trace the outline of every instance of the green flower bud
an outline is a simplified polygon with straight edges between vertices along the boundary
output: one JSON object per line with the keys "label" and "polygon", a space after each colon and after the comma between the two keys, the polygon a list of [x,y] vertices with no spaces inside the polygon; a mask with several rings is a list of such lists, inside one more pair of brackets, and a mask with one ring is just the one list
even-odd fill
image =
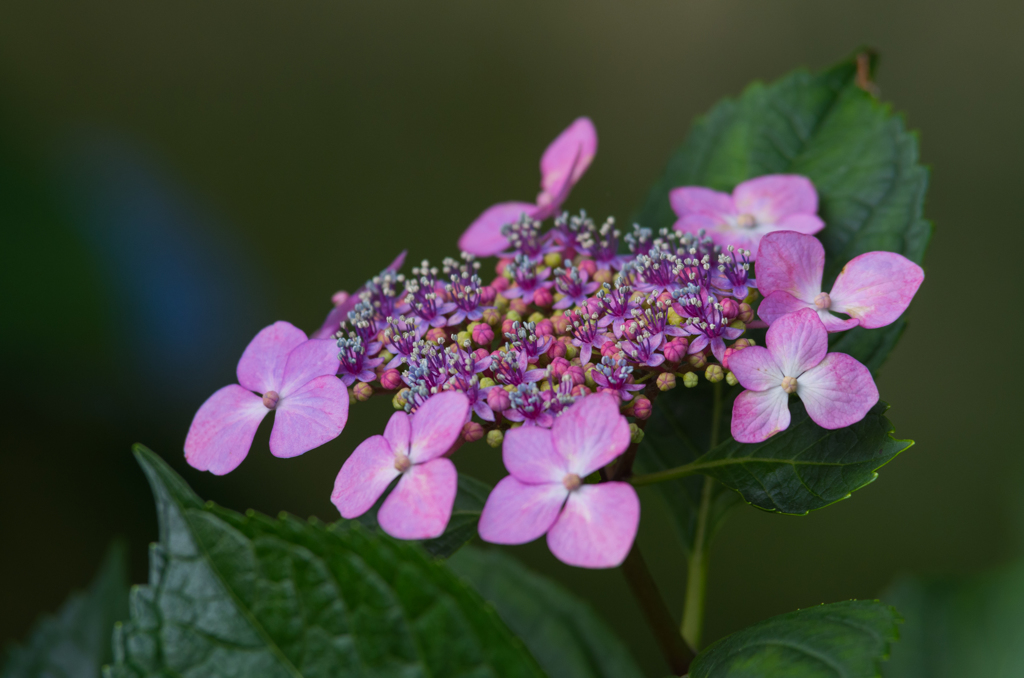
{"label": "green flower bud", "polygon": [[700,352],[693,354],[688,357],[688,363],[695,369],[699,369],[703,368],[707,365],[707,361],[703,353]]}
{"label": "green flower bud", "polygon": [[409,392],[409,388],[404,388],[394,395],[392,402],[393,406],[396,410],[404,410],[406,403],[405,397]]}
{"label": "green flower bud", "polygon": [[683,375],[683,385],[687,388],[692,388],[697,386],[699,380],[697,374],[693,372],[688,372]]}
{"label": "green flower bud", "polygon": [[665,373],[659,374],[656,380],[656,385],[659,390],[665,392],[674,389],[677,385],[677,380],[675,374],[667,372]]}
{"label": "green flower bud", "polygon": [[539,312],[535,312],[529,316],[528,320],[529,322],[538,323],[547,317]]}
{"label": "green flower bud", "polygon": [[480,379],[479,384],[480,388],[487,388],[496,385],[496,383],[493,379],[488,377],[483,377],[485,378]]}
{"label": "green flower bud", "polygon": [[516,322],[523,320],[519,313],[514,310],[509,310],[506,315],[506,319]]}
{"label": "green flower bud", "polygon": [[488,432],[486,436],[486,441],[489,446],[493,448],[497,448],[501,447],[503,440],[503,431],[495,429]]}
{"label": "green flower bud", "polygon": [[630,425],[631,441],[633,444],[637,444],[641,443],[644,437],[644,431],[636,424],[634,423]]}
{"label": "green flower bud", "polygon": [[725,380],[729,386],[734,386],[738,383],[738,379],[736,377],[733,372],[730,371],[726,373]]}
{"label": "green flower bud", "polygon": [[563,260],[562,255],[558,252],[550,252],[544,256],[544,262],[546,266],[554,268],[560,266]]}
{"label": "green flower bud", "polygon": [[724,373],[723,368],[719,365],[709,365],[705,372],[705,376],[708,381],[715,383],[722,381],[724,377]]}

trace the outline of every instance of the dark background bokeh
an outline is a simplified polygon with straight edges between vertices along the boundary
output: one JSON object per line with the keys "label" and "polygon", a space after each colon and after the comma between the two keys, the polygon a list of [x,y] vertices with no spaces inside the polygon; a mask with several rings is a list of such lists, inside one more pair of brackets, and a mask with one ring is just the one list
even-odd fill
{"label": "dark background bokeh", "polygon": [[[934,171],[926,211],[936,226],[925,283],[909,314],[910,328],[878,380],[898,433],[918,442],[851,499],[803,518],[781,517],[741,506],[722,530],[714,548],[707,617],[708,640],[768,616],[815,603],[876,596],[899,573],[968,573],[1021,554],[1024,519],[1018,496],[1024,473],[1020,444],[1021,322],[1015,308],[1022,217],[1020,160],[1024,146],[1024,6],[1020,2],[749,0],[444,2],[61,2],[20,0],[0,4],[0,337],[5,390],[0,431],[0,640],[23,637],[37,613],[55,609],[72,588],[85,585],[114,534],[129,538],[134,581],[146,578],[146,544],[157,536],[149,490],[128,449],[142,440],[174,464],[200,494],[229,507],[335,518],[328,494],[347,451],[384,425],[389,403],[360,404],[341,438],[296,460],[276,460],[266,451],[266,424],[241,469],[221,479],[187,468],[180,449],[193,412],[208,394],[233,380],[236,359],[258,328],[282,318],[310,330],[318,326],[336,289],[353,289],[407,247],[412,261],[454,254],[457,235],[493,201],[534,197],[539,154],[577,114],[591,115],[601,136],[598,157],[566,207],[627,220],[696,116],[755,79],[773,79],[798,66],[821,69],[865,43],[881,51],[880,90],[921,134],[922,158]],[[537,544],[513,551],[591,600],[652,673],[664,667],[618,572],[570,571]],[[649,498],[640,539],[671,607],[680,609],[684,577],[680,549]],[[494,451],[478,445],[463,452],[462,469],[494,481],[500,472]]]}

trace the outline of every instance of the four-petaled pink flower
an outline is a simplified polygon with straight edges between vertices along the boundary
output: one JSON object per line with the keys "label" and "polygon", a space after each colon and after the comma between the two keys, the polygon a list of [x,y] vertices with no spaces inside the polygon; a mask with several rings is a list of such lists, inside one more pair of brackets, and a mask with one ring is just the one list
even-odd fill
{"label": "four-petaled pink flower", "polygon": [[[885,251],[869,252],[853,258],[842,270],[829,293],[822,292],[822,278],[825,260],[824,248],[817,238],[792,232],[779,232],[767,235],[761,242],[756,261],[758,287],[764,298],[758,309],[759,318],[771,324],[784,315],[804,308],[815,309],[829,332],[843,331],[858,325],[870,329],[892,324],[906,310],[924,278],[923,268],[899,254]],[[849,314],[849,319],[839,318],[832,313]]]}
{"label": "four-petaled pink flower", "polygon": [[729,368],[746,390],[737,397],[733,406],[731,431],[735,440],[745,443],[762,442],[790,425],[789,394],[796,393],[801,399],[811,420],[827,429],[838,429],[859,422],[878,400],[879,394],[868,369],[851,356],[840,353],[828,353],[828,334],[823,323],[813,310],[805,308],[780,318],[769,327],[766,338],[767,348],[752,345],[729,356]]}
{"label": "four-petaled pink flower", "polygon": [[268,447],[274,456],[285,458],[297,456],[337,437],[345,426],[348,414],[348,391],[336,375],[339,363],[336,341],[307,338],[303,331],[282,320],[261,330],[246,348],[237,366],[238,385],[229,385],[215,392],[198,410],[188,432],[184,448],[188,463],[198,469],[222,475],[234,470],[247,455],[260,422],[272,410],[277,411]]}
{"label": "four-petaled pink flower", "polygon": [[518,222],[522,215],[541,221],[556,213],[567,198],[573,186],[584,174],[597,151],[597,137],[595,128],[589,118],[579,117],[547,147],[540,161],[542,191],[538,195],[535,204],[514,201],[495,204],[486,210],[468,227],[459,240],[459,249],[480,256],[491,256],[509,248],[509,241],[502,232],[504,226]]}
{"label": "four-petaled pink flower", "polygon": [[546,534],[550,550],[560,560],[571,565],[590,568],[606,568],[620,565],[630,550],[638,528],[640,509],[638,496],[631,485],[621,482],[586,484],[584,479],[622,454],[630,444],[630,430],[625,418],[619,413],[617,398],[604,394],[594,394],[583,398],[560,415],[550,430],[537,427],[524,427],[511,430],[504,438],[503,461],[510,475],[500,481],[487,499],[478,527],[479,534],[485,541],[501,544],[523,544]]}
{"label": "four-petaled pink flower", "polygon": [[463,393],[448,391],[430,397],[412,416],[398,411],[390,419],[383,435],[373,436],[361,443],[343,465],[336,479],[331,499],[345,519],[355,518],[369,510],[396,477],[402,476],[379,510],[377,520],[382,529],[391,536],[401,539],[428,539],[442,535],[450,518],[457,490],[457,474],[454,464],[444,456],[456,442],[469,416],[470,402]]}
{"label": "four-petaled pink flower", "polygon": [[729,194],[702,187],[689,186],[672,189],[669,195],[671,206],[679,218],[674,225],[675,230],[696,233],[702,229],[718,244],[724,246],[731,245],[756,252],[761,238],[772,231],[787,230],[808,234],[816,233],[824,228],[824,222],[817,216],[818,198],[814,185],[804,176],[779,174],[762,176],[741,183]]}

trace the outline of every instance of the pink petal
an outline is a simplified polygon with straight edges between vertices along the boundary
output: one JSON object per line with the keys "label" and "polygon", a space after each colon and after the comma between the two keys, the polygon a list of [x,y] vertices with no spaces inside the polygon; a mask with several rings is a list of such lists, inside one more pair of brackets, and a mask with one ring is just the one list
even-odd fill
{"label": "pink petal", "polygon": [[524,213],[531,216],[536,212],[537,208],[534,204],[513,201],[493,205],[483,212],[467,229],[460,238],[459,243],[460,250],[480,256],[491,256],[503,251],[509,246],[509,241],[501,233],[503,226],[517,222]]}
{"label": "pink petal", "polygon": [[761,223],[777,223],[782,218],[792,214],[816,214],[818,209],[818,196],[812,182],[803,176],[795,175],[776,174],[763,176],[743,182],[734,189],[733,196],[737,213],[751,214]]}
{"label": "pink petal", "polygon": [[236,372],[239,384],[251,391],[255,391],[262,394],[271,391],[278,391],[281,385],[288,354],[297,346],[307,340],[305,332],[284,321],[280,321],[262,329],[247,346],[237,366]]}
{"label": "pink petal", "polygon": [[363,441],[344,463],[336,478],[331,500],[344,518],[351,519],[360,516],[372,507],[389,485],[400,473],[395,467],[395,454],[383,436],[375,435]]}
{"label": "pink petal", "polygon": [[421,464],[413,464],[403,475],[397,486],[385,500],[378,513],[378,523],[387,534],[399,539],[429,539],[442,535],[450,518],[457,490],[457,473],[454,465],[448,458],[440,458]]}
{"label": "pink petal", "polygon": [[818,233],[825,228],[825,224],[821,218],[814,214],[794,214],[781,218],[775,225],[775,229],[780,230],[794,231],[802,234],[811,235]]}
{"label": "pink petal", "polygon": [[734,353],[729,357],[728,364],[730,369],[744,388],[756,391],[762,391],[781,385],[784,376],[767,349],[759,346],[750,346]]}
{"label": "pink petal", "polygon": [[275,419],[269,442],[270,451],[275,457],[288,458],[300,455],[337,437],[345,427],[348,415],[348,392],[343,382],[332,374],[313,379],[289,395],[281,398],[277,405]]}
{"label": "pink petal", "polygon": [[769,294],[763,299],[758,308],[758,316],[770,325],[783,316],[806,308],[817,311],[812,302],[807,302],[796,298],[788,292],[779,290]]}
{"label": "pink petal", "polygon": [[555,447],[566,460],[568,469],[582,478],[603,467],[625,451],[630,443],[630,432],[628,423],[619,411],[617,398],[607,394],[594,394],[583,398],[578,401],[556,419],[551,431]]}
{"label": "pink petal", "polygon": [[580,117],[567,127],[547,148],[542,156],[540,163],[542,192],[538,197],[536,219],[545,219],[556,212],[567,197],[571,189],[587,170],[597,152],[597,133],[590,118]]}
{"label": "pink petal", "polygon": [[314,378],[328,375],[332,376],[337,374],[340,364],[337,342],[332,339],[311,339],[295,347],[288,355],[278,393],[283,398],[298,390]]}
{"label": "pink petal", "polygon": [[796,377],[821,362],[828,350],[828,334],[816,312],[810,309],[803,309],[780,318],[770,325],[766,337],[767,347],[777,365],[786,376]]}
{"label": "pink petal", "polygon": [[637,532],[640,515],[640,503],[634,488],[627,483],[611,482],[592,485],[583,485],[571,493],[558,519],[548,533],[547,541],[550,550],[561,561],[570,565],[588,568],[607,568],[619,566],[629,553]]}
{"label": "pink petal", "polygon": [[556,450],[551,430],[535,427],[523,427],[509,430],[504,439],[502,457],[506,469],[519,480],[528,483],[560,483],[569,472],[567,460]]}
{"label": "pink petal", "polygon": [[197,470],[209,471],[216,475],[223,475],[235,469],[247,455],[259,424],[269,411],[263,404],[261,398],[239,385],[230,385],[220,389],[207,399],[196,413],[187,435],[184,447],[186,461]]}
{"label": "pink petal", "polygon": [[822,321],[826,329],[830,333],[844,331],[860,325],[860,321],[856,319],[844,319],[824,310],[818,310],[818,316]]}
{"label": "pink petal", "polygon": [[394,413],[389,420],[384,433],[384,438],[388,441],[396,455],[401,454],[408,455],[412,432],[411,425],[411,416],[404,412],[400,411]]}
{"label": "pink petal", "polygon": [[820,292],[825,259],[824,249],[820,241],[815,237],[789,231],[775,231],[764,236],[761,240],[756,256],[755,271],[758,290],[765,298],[777,291],[787,292],[798,300],[812,304]]}
{"label": "pink petal", "polygon": [[830,294],[834,311],[847,314],[860,320],[860,325],[868,329],[881,327],[892,323],[905,311],[924,279],[923,269],[903,256],[892,252],[869,252],[856,257],[848,263],[838,277]]}
{"label": "pink petal", "polygon": [[851,356],[840,353],[830,353],[819,365],[800,376],[798,380],[797,394],[803,402],[811,419],[826,429],[836,429],[851,425],[861,420],[878,401],[879,394],[868,369]]}
{"label": "pink petal", "polygon": [[694,233],[695,234],[702,230],[709,232],[714,231],[724,224],[721,218],[712,216],[705,214],[698,214],[694,213],[680,217],[673,225],[673,229],[682,232]]}
{"label": "pink petal", "polygon": [[684,217],[694,214],[700,214],[714,217],[713,223],[721,223],[723,217],[736,215],[733,199],[729,194],[702,187],[688,186],[672,189],[669,193],[669,201],[676,214],[680,217]]}
{"label": "pink petal", "polygon": [[[764,391],[745,390],[734,401],[731,424],[731,435],[737,441],[743,443],[757,443],[765,440],[788,427],[791,420],[788,408],[788,395],[779,385]],[[734,358],[736,354],[730,358],[730,366]]]}
{"label": "pink petal", "polygon": [[506,476],[494,487],[486,502],[478,526],[478,533],[484,541],[500,544],[522,544],[536,539],[545,533],[554,523],[569,492],[560,482],[556,483],[526,484],[511,476]]}
{"label": "pink petal", "polygon": [[420,464],[445,454],[457,440],[469,416],[470,408],[469,400],[462,392],[447,391],[431,396],[413,415],[411,421],[411,432],[409,456],[413,463]]}

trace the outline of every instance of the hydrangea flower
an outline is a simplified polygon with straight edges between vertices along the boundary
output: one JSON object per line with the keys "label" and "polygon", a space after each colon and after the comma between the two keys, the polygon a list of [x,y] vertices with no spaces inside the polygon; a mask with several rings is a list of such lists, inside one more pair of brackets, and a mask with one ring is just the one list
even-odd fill
{"label": "hydrangea flower", "polygon": [[[815,310],[830,333],[845,330],[858,325],[870,329],[892,324],[905,311],[924,279],[923,269],[900,254],[885,251],[869,252],[853,258],[842,270],[828,294],[821,290],[825,258],[824,248],[817,238],[792,232],[771,233],[762,240],[757,257],[757,273],[760,292],[765,296],[758,309],[758,315],[769,325],[782,316],[804,308]],[[840,318],[832,313],[849,314],[849,319]]]}
{"label": "hydrangea flower", "polygon": [[702,187],[690,186],[673,189],[669,195],[671,205],[678,217],[674,229],[694,233],[704,230],[717,244],[756,251],[761,237],[773,231],[786,230],[813,235],[824,228],[824,222],[817,216],[818,196],[813,184],[804,176],[778,174],[758,177],[741,183],[729,194]]}
{"label": "hydrangea flower", "polygon": [[544,220],[557,212],[573,187],[586,171],[597,151],[597,137],[595,128],[589,118],[580,117],[567,128],[547,147],[540,161],[542,191],[538,195],[535,204],[514,201],[496,204],[487,209],[468,227],[459,240],[459,249],[480,256],[490,256],[503,251],[509,246],[509,241],[502,231],[504,227],[519,221],[523,215],[538,220]]}
{"label": "hydrangea flower", "polygon": [[482,539],[496,544],[523,544],[546,534],[549,548],[558,559],[570,565],[591,568],[616,567],[626,558],[636,535],[640,513],[639,499],[632,486],[624,482],[584,483],[584,479],[622,454],[630,445],[630,430],[626,420],[619,412],[616,398],[598,393],[581,399],[557,417],[552,428],[524,427],[510,430],[504,439],[503,460],[510,475],[501,480],[488,497],[477,528]]}
{"label": "hydrangea flower", "polygon": [[828,353],[828,334],[823,323],[813,310],[805,308],[780,318],[769,327],[766,338],[767,347],[749,346],[729,356],[729,367],[739,382],[746,390],[735,399],[730,430],[735,440],[745,443],[762,442],[790,425],[789,395],[794,393],[802,400],[811,419],[825,429],[835,429],[849,426],[861,420],[878,400],[879,394],[868,369],[851,356],[841,353]]}
{"label": "hydrangea flower", "polygon": [[[323,324],[317,331],[313,333],[311,338],[320,339],[326,339],[338,332],[341,322],[347,319],[350,311],[354,310],[357,304],[363,300],[363,294],[366,290],[365,286],[350,296],[346,291],[340,291],[334,294],[331,301],[336,305],[328,314]],[[403,250],[382,272],[395,274],[400,269],[404,262],[407,252]]]}
{"label": "hydrangea flower", "polygon": [[220,476],[235,469],[247,455],[260,422],[272,410],[277,411],[268,447],[274,456],[288,458],[300,455],[337,437],[347,422],[349,398],[345,385],[335,376],[339,363],[335,341],[328,339],[308,339],[303,331],[282,320],[261,330],[245,349],[236,369],[238,383],[223,387],[204,402],[193,419],[184,446],[186,460],[194,467]]}
{"label": "hydrangea flower", "polygon": [[456,442],[469,415],[470,405],[466,396],[459,392],[449,391],[432,396],[412,415],[402,412],[393,413],[383,435],[375,435],[361,443],[343,465],[336,479],[331,499],[343,517],[349,519],[360,516],[372,507],[395,478],[402,477],[376,514],[379,525],[387,534],[400,539],[431,539],[443,533],[450,518],[457,489],[457,474],[454,464],[444,456]]}

